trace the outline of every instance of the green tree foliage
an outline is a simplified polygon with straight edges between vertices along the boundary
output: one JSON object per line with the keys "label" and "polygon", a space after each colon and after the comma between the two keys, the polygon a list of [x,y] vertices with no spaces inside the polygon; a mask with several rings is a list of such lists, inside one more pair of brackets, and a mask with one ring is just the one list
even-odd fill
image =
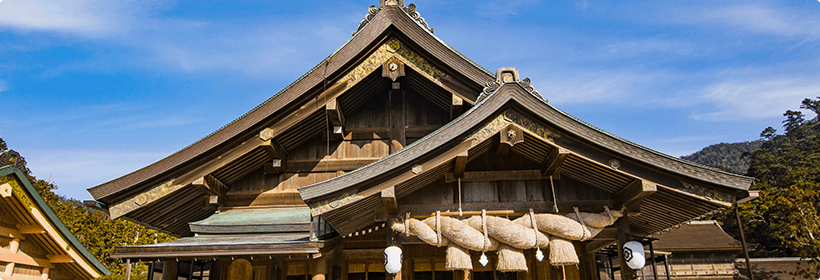
{"label": "green tree foliage", "polygon": [[[820,136],[820,122],[804,120],[802,113],[789,110],[784,115],[787,119],[783,122],[786,132],[782,135],[776,135],[771,131],[771,137],[762,144],[761,148],[751,153],[751,162],[747,175],[757,179],[752,189],[760,190],[762,197],[739,206],[744,229],[750,242],[759,244],[753,255],[758,257],[779,256],[799,256],[807,259],[794,274],[813,279],[820,277],[820,235],[820,218],[817,213],[820,208]],[[805,99],[801,108],[813,110],[820,108],[820,98],[817,100]],[[724,219],[727,229],[732,228],[729,224],[735,224],[730,216]]]}
{"label": "green tree foliage", "polygon": [[[39,194],[71,232],[91,253],[112,271],[112,275],[101,277],[101,279],[124,279],[125,264],[116,259],[109,258],[116,246],[131,245],[143,245],[166,242],[176,238],[166,234],[123,219],[111,220],[107,212],[86,207],[79,201],[59,196],[53,192],[58,186],[44,180],[39,179],[29,174],[29,179]],[[147,266],[139,263],[132,266],[132,279],[146,279]],[[4,140],[0,137],[0,152],[6,148]]]}
{"label": "green tree foliage", "polygon": [[748,155],[759,148],[763,142],[761,139],[756,141],[750,141],[734,143],[723,143],[711,145],[697,152],[690,155],[680,157],[683,159],[737,174],[744,174],[748,168],[748,165],[751,159]]}

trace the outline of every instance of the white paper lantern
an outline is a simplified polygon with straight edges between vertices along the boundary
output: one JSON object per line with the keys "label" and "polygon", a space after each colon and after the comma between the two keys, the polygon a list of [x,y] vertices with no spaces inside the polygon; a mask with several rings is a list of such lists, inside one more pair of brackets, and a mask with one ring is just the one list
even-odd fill
{"label": "white paper lantern", "polygon": [[645,264],[645,254],[643,246],[641,243],[635,241],[631,241],[624,244],[623,251],[623,255],[628,267],[632,269],[641,269]]}
{"label": "white paper lantern", "polygon": [[384,252],[385,262],[385,269],[388,273],[392,274],[396,274],[401,270],[402,266],[402,251],[399,247],[395,246],[391,246],[386,248]]}

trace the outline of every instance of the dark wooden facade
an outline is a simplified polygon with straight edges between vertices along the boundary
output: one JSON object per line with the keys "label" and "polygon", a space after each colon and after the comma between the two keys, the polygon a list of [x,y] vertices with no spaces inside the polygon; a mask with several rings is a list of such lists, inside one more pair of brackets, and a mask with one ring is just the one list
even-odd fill
{"label": "dark wooden facade", "polygon": [[[163,244],[117,248],[115,257],[137,261],[151,261],[153,270],[164,273],[163,278],[216,279],[385,279],[383,249],[392,243],[403,247],[405,264],[401,276],[408,279],[594,279],[597,272],[594,251],[635,236],[645,236],[727,207],[746,196],[752,178],[737,176],[683,161],[618,138],[554,108],[513,68],[503,68],[492,74],[437,39],[411,3],[383,0],[378,7],[373,6],[351,41],[285,89],[239,119],[177,153],[137,171],[88,190],[97,200],[109,207],[112,218],[126,217],[183,237]],[[443,249],[430,246],[411,236],[397,236],[389,226],[406,218],[429,216],[431,212],[494,211],[512,219],[532,210],[537,213],[601,212],[605,209],[623,209],[627,215],[592,239],[574,244],[581,261],[578,266],[555,267],[533,259],[534,250],[526,250],[528,273],[495,272],[492,266],[475,265],[474,271],[445,271]]]}

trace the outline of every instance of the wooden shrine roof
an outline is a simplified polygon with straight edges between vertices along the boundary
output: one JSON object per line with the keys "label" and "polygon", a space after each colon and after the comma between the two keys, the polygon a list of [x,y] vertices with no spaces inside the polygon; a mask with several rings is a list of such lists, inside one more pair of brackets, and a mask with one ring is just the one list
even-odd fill
{"label": "wooden shrine roof", "polygon": [[[43,267],[58,270],[58,274],[76,279],[93,279],[111,273],[95,256],[86,249],[68,229],[41,197],[20,168],[0,162],[0,186],[0,216],[7,215],[17,222],[16,229],[5,229],[0,226],[0,236],[15,239],[21,239],[25,242],[32,242],[45,251],[47,259],[39,259],[20,252],[13,252],[8,249],[0,248],[0,261],[16,263],[36,267]],[[1,162],[8,154],[15,151],[5,151],[0,156]]]}
{"label": "wooden shrine roof", "polygon": [[242,256],[289,255],[304,254],[309,255],[319,253],[324,246],[324,241],[311,241],[309,232],[292,233],[212,234],[202,234],[195,236],[185,237],[172,241],[158,244],[134,246],[120,246],[115,248],[115,252],[111,254],[112,258],[148,259],[183,257],[203,257],[203,259],[222,256]]}
{"label": "wooden shrine roof", "polygon": [[202,234],[237,233],[257,233],[310,232],[311,218],[309,209],[305,207],[297,208],[255,208],[237,208],[218,212],[203,220],[189,223],[192,232]]}
{"label": "wooden shrine roof", "polygon": [[670,251],[713,251],[742,250],[741,242],[728,235],[715,220],[707,220],[703,221],[693,221],[653,236],[659,239],[653,243],[655,250]]}
{"label": "wooden shrine roof", "polygon": [[213,133],[173,154],[157,162],[116,179],[88,189],[95,199],[106,204],[115,203],[148,187],[160,185],[181,175],[239,146],[256,147],[263,143],[256,137],[261,129],[288,118],[292,112],[322,92],[324,83],[332,84],[340,79],[375,47],[391,36],[397,36],[415,49],[424,51],[422,55],[431,57],[436,65],[447,70],[449,75],[441,76],[441,83],[458,88],[468,88],[465,93],[477,93],[473,96],[465,96],[465,102],[473,103],[482,84],[493,78],[492,74],[455,50],[433,35],[431,31],[408,14],[407,7],[387,5],[378,9],[376,14],[344,45],[290,85],[244,115]]}

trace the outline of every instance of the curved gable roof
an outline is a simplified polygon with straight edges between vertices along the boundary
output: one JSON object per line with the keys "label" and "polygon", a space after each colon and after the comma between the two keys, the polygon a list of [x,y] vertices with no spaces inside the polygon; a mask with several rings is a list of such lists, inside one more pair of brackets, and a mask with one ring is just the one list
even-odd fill
{"label": "curved gable roof", "polygon": [[339,79],[355,62],[368,52],[370,47],[382,40],[389,33],[395,30],[421,49],[425,50],[440,63],[462,77],[450,77],[450,79],[462,79],[478,88],[488,80],[492,79],[492,74],[446,44],[415,20],[402,7],[389,5],[384,7],[345,44],[305,74],[258,106],[232,122],[200,140],[157,162],[116,179],[88,189],[94,198],[105,203],[110,203],[116,199],[111,197],[154,184],[158,184],[173,177],[176,171],[193,168],[196,162],[205,160],[236,145],[258,133],[265,126],[287,117],[288,109],[308,99],[310,95],[318,94],[325,79],[324,74],[328,73],[329,82]]}

